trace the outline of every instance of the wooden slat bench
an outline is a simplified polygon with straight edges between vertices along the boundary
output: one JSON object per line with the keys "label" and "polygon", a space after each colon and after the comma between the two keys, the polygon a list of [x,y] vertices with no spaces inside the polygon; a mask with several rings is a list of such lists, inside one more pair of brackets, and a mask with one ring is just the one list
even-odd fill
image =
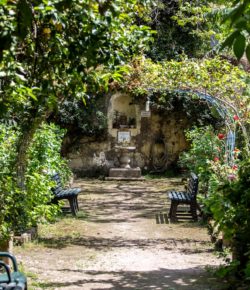
{"label": "wooden slat bench", "polygon": [[52,202],[56,203],[60,200],[67,199],[69,203],[71,211],[74,216],[76,215],[79,209],[78,202],[78,195],[81,190],[80,188],[63,188],[61,178],[58,172],[52,176],[52,180],[56,182],[56,185],[53,189],[52,187],[52,191],[54,195]]}
{"label": "wooden slat bench", "polygon": [[192,173],[191,172],[187,187],[185,191],[177,191],[173,190],[168,192],[168,196],[171,201],[171,204],[169,214],[170,221],[174,222],[178,221],[177,216],[177,208],[179,204],[186,204],[190,205],[190,210],[192,217],[194,221],[197,221],[198,217],[197,216],[197,207],[198,209],[197,202],[198,182],[198,178],[196,174]]}

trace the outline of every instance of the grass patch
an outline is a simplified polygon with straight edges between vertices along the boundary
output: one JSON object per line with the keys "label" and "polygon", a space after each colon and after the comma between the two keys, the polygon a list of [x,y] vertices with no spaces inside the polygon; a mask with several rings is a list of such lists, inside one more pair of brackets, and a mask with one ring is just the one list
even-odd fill
{"label": "grass patch", "polygon": [[154,171],[156,172],[151,172],[144,175],[145,178],[149,180],[152,179],[156,179],[171,178],[180,177],[180,174],[175,170],[169,169],[163,172],[161,171],[158,172]]}
{"label": "grass patch", "polygon": [[26,271],[23,265],[24,264],[19,264],[19,271],[23,273],[27,278],[28,282],[28,289],[31,290],[46,289],[50,290],[54,290],[54,288],[48,288],[47,285],[48,283],[44,281],[39,281],[38,275],[30,271]]}
{"label": "grass patch", "polygon": [[82,230],[84,229],[84,225],[85,223],[84,221],[69,217],[66,217],[52,224],[50,224],[40,225],[38,229],[38,237],[41,238],[45,238],[43,237],[50,238],[59,238],[67,236],[74,238],[81,235]]}

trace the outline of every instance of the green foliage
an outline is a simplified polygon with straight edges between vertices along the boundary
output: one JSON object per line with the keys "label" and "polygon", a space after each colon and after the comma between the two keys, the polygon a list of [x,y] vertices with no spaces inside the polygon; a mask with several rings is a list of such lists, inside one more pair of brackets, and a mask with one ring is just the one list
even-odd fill
{"label": "green foliage", "polygon": [[[250,53],[249,32],[250,24],[249,20],[250,14],[250,9],[249,0],[230,1],[218,0],[203,1],[170,1],[166,3],[163,1],[159,1],[160,5],[155,14],[154,17],[159,35],[158,43],[165,45],[166,50],[165,54],[167,57],[172,48],[177,56],[181,50],[190,56],[201,56],[210,53],[219,53],[219,48],[222,50],[227,47],[232,48],[234,53],[238,60],[242,57],[245,51],[248,60],[250,60]],[[169,44],[163,43],[168,37]],[[193,47],[194,54],[189,50]],[[162,14],[166,17],[160,18]],[[168,32],[164,35],[164,31]],[[174,57],[173,52],[171,57]],[[175,20],[176,25],[173,24]]]}
{"label": "green foliage", "polygon": [[234,153],[234,157],[229,163],[227,157],[227,152],[225,149],[225,134],[221,132],[217,134],[211,127],[205,128],[195,128],[191,131],[187,133],[188,140],[192,142],[189,151],[182,154],[180,158],[181,164],[194,171],[199,175],[201,184],[201,190],[205,191],[205,195],[200,200],[205,215],[214,221],[212,233],[215,237],[218,232],[222,232],[225,239],[229,241],[234,260],[230,266],[221,270],[220,273],[224,275],[237,275],[247,280],[249,276],[250,246],[249,241],[250,221],[249,217],[250,203],[250,161],[249,157],[245,157],[241,162],[238,157],[240,153],[239,149],[235,148]]}
{"label": "green foliage", "polygon": [[238,261],[238,263],[234,264],[231,271],[235,272],[246,280],[249,279],[250,247],[249,241],[250,221],[249,215],[250,205],[250,192],[249,188],[250,176],[250,160],[246,159],[239,164],[239,170],[238,175],[235,179],[225,178],[218,178],[218,171],[214,172],[211,178],[211,183],[215,184],[210,189],[210,193],[208,199],[205,200],[205,205],[207,209],[211,214],[216,223],[218,230],[222,231],[226,239],[230,241],[234,259],[233,262]]}
{"label": "green foliage", "polygon": [[67,161],[61,157],[61,148],[62,140],[65,134],[66,134],[66,130],[61,129],[57,126],[52,123],[50,124],[43,123],[41,127],[37,130],[33,140],[32,145],[29,149],[28,154],[28,165],[27,174],[34,173],[44,173],[46,172],[51,174],[55,172],[59,172],[63,179],[68,180],[71,173],[68,166]]}
{"label": "green foliage", "polygon": [[195,46],[196,52],[195,56],[197,57],[206,55],[209,53],[215,52],[218,42],[221,38],[221,34],[223,34],[223,26],[219,22],[219,17],[218,13],[214,12],[214,7],[208,5],[207,1],[182,1],[180,5],[179,9],[176,14],[172,16],[172,18],[180,28],[188,30],[189,38],[193,40]]}
{"label": "green foliage", "polygon": [[[136,13],[143,10],[143,5],[148,1],[118,1],[114,3],[110,1],[95,3],[89,0],[81,1],[57,1],[51,2],[39,1],[32,4],[25,0],[18,0],[17,4],[9,3],[6,7],[0,6],[0,14],[3,32],[0,36],[0,52],[2,56],[1,70],[6,77],[13,76],[11,87],[7,77],[3,81],[3,85],[11,91],[17,100],[18,96],[13,93],[18,90],[12,86],[17,85],[23,89],[23,98],[28,102],[30,97],[26,88],[32,89],[36,87],[41,90],[35,94],[38,104],[45,101],[52,105],[56,98],[62,98],[58,94],[73,94],[83,99],[87,89],[86,85],[96,80],[91,78],[91,73],[97,66],[104,65],[111,68],[124,62],[134,53],[143,49],[150,40],[150,32],[147,27],[136,25],[134,19]],[[10,101],[8,93],[5,98]]]}
{"label": "green foliage", "polygon": [[[10,128],[10,132],[17,134],[12,152],[4,161],[5,180],[1,180],[3,205],[1,211],[9,230],[14,230],[33,223],[39,216],[42,220],[50,217],[50,209],[45,206],[50,191],[46,191],[49,185],[48,177],[44,176],[43,170],[53,170],[55,166],[62,169],[67,167],[62,164],[57,163],[59,155],[54,152],[59,150],[59,140],[56,133],[51,133],[54,129],[36,132],[42,121],[48,119],[52,112],[57,109],[67,99],[80,101],[87,105],[88,98],[98,91],[107,92],[109,80],[118,80],[121,76],[119,66],[129,59],[132,55],[147,48],[148,44],[152,39],[150,29],[145,26],[136,24],[136,16],[143,18],[145,8],[150,4],[148,0],[111,1],[69,0],[41,1],[18,0],[14,1],[0,1],[0,118],[2,123],[7,124],[18,125],[18,129]],[[30,148],[34,136],[34,147]],[[5,146],[4,153],[8,151]]]}
{"label": "green foliage", "polygon": [[[197,21],[193,23],[191,22],[185,24],[187,25],[183,25],[183,21],[188,17],[180,14],[184,6],[185,1],[169,1],[157,0],[156,5],[152,8],[151,12],[149,25],[157,32],[154,36],[154,41],[151,46],[151,48],[147,55],[155,61],[174,59],[178,61],[183,53],[190,57],[194,57],[201,54],[204,55],[204,46],[202,46],[202,38],[193,32],[196,31]],[[192,1],[193,7],[197,7],[199,5],[198,1]],[[204,26],[204,21],[200,22],[200,26]],[[176,20],[180,17],[180,21]]]}
{"label": "green foliage", "polygon": [[1,239],[6,239],[11,232],[20,233],[29,227],[37,225],[39,223],[52,220],[58,212],[59,208],[48,203],[51,199],[52,195],[50,190],[53,185],[48,172],[59,171],[65,178],[69,177],[70,172],[68,167],[66,161],[61,158],[60,153],[62,138],[65,132],[61,130],[53,124],[49,125],[43,124],[43,126],[39,129],[35,135],[34,141],[28,152],[28,168],[26,174],[26,186],[24,191],[17,186],[15,174],[13,170],[13,164],[15,161],[18,137],[21,135],[17,127],[13,127],[2,125],[0,130],[1,134],[0,162],[2,171],[0,177],[0,226],[1,224],[0,233]]}
{"label": "green foliage", "polygon": [[226,14],[223,21],[229,23],[230,28],[228,31],[229,36],[226,39],[222,45],[222,49],[226,47],[233,47],[234,53],[238,60],[242,57],[245,52],[248,59],[250,62],[250,57],[249,50],[250,52],[249,34],[250,22],[249,24],[250,11],[249,0],[243,0],[239,1],[234,1],[232,7]]}
{"label": "green foliage", "polygon": [[236,97],[240,102],[242,99],[242,92],[247,86],[243,78],[248,75],[243,71],[226,61],[216,57],[211,59],[209,58],[205,58],[201,60],[188,59],[184,56],[181,61],[166,61],[159,63],[153,63],[150,59],[140,58],[135,59],[131,66],[133,69],[124,85],[124,87],[128,89],[135,94],[148,94],[148,92],[156,92],[160,90],[187,90],[195,92],[203,92],[209,94],[214,97],[217,97],[223,101],[228,101],[234,106],[233,100],[234,101]]}
{"label": "green foliage", "polygon": [[[21,131],[28,131],[32,123],[48,118],[52,112],[56,110],[69,99],[75,103],[80,102],[86,105],[93,95],[99,92],[107,92],[109,81],[121,79],[125,66],[120,68],[128,59],[136,53],[144,51],[152,40],[150,29],[143,25],[136,24],[136,17],[144,18],[144,12],[150,1],[144,0],[138,1],[134,0],[126,1],[106,1],[94,2],[89,0],[79,1],[39,1],[31,2],[27,0],[19,0],[17,1],[10,1],[4,6],[0,6],[0,88],[1,92],[0,105],[0,119],[5,122],[9,120],[17,123],[22,127]],[[81,119],[88,115],[87,112]]]}
{"label": "green foliage", "polygon": [[57,114],[55,114],[53,119],[64,128],[68,128],[71,135],[77,134],[79,137],[79,134],[87,136],[93,136],[101,138],[101,136],[105,136],[107,128],[107,118],[104,104],[103,99],[98,96],[92,96],[88,101],[86,105],[81,101],[73,100],[66,100],[59,106]]}
{"label": "green foliage", "polygon": [[[250,152],[249,143],[250,145],[249,134],[247,130],[250,118],[250,100],[248,96],[249,90],[249,84],[248,74],[239,68],[234,66],[227,61],[222,60],[218,57],[211,58],[205,58],[201,60],[188,59],[183,57],[182,61],[164,61],[160,63],[153,63],[150,59],[140,58],[136,58],[131,64],[131,72],[126,76],[125,81],[121,82],[121,87],[132,94],[136,97],[145,98],[155,95],[159,97],[152,100],[157,104],[155,105],[168,106],[169,95],[174,94],[179,91],[188,93],[185,95],[197,103],[197,98],[199,99],[201,94],[209,95],[218,103],[220,108],[225,111],[224,122],[233,127],[236,125],[234,117],[237,114],[238,118],[237,124],[242,128],[243,140],[247,152]],[[211,112],[215,119],[218,114],[218,107],[210,103]]]}
{"label": "green foliage", "polygon": [[181,154],[179,158],[179,162],[180,166],[187,168],[191,171],[195,172],[199,176],[200,184],[200,191],[207,195],[208,185],[211,174],[210,168],[211,166],[210,162],[217,158],[223,159],[224,152],[222,147],[221,149],[221,142],[216,135],[214,129],[210,126],[205,127],[195,127],[191,130],[186,133],[186,138],[190,143],[190,147],[188,151]]}
{"label": "green foliage", "polygon": [[162,114],[168,114],[169,111],[176,112],[181,112],[184,118],[185,115],[190,124],[200,126],[210,124],[215,126],[223,123],[223,121],[219,114],[215,114],[211,113],[211,106],[206,102],[200,98],[194,93],[191,92],[178,90],[170,91],[159,90],[158,92],[149,93],[151,108],[156,110]]}

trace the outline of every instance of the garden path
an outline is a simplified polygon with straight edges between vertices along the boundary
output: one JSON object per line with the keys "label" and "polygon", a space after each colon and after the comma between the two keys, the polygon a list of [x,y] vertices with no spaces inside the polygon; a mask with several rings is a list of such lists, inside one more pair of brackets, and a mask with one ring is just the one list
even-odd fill
{"label": "garden path", "polygon": [[175,224],[164,223],[164,214],[161,222],[156,217],[161,213],[167,213],[169,206],[165,193],[167,189],[180,187],[179,179],[170,178],[131,182],[123,181],[77,180],[73,186],[83,187],[83,191],[79,198],[81,210],[77,219],[67,216],[61,219],[52,225],[42,226],[39,231],[40,237],[38,243],[27,244],[23,247],[15,247],[15,253],[29,277],[29,289],[77,290],[104,289],[119,290],[138,289],[190,290],[223,289],[224,285],[217,281],[208,269],[219,265],[222,261],[216,257],[205,228],[196,223],[190,222]]}

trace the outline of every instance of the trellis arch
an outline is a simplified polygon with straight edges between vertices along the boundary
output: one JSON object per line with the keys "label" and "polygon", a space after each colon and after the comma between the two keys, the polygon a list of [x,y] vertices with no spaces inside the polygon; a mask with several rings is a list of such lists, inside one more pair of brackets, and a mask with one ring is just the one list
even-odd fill
{"label": "trellis arch", "polygon": [[227,160],[228,164],[233,164],[234,162],[234,154],[236,139],[236,129],[235,122],[233,122],[233,118],[231,116],[232,111],[236,110],[231,106],[218,98],[211,96],[210,94],[198,91],[190,90],[177,89],[172,91],[182,93],[189,93],[197,95],[199,98],[204,100],[209,104],[215,108],[218,113],[222,118],[225,122],[225,124],[227,128],[227,132],[225,146],[225,151],[227,155]]}
{"label": "trellis arch", "polygon": [[196,95],[200,98],[207,101],[208,103],[214,107],[218,113],[225,121],[225,123],[228,129],[226,137],[225,150],[225,151],[227,155],[227,162],[231,165],[234,161],[234,154],[236,138],[236,130],[235,125],[230,119],[230,111],[228,106],[221,100],[212,96],[209,94],[203,92],[188,90],[175,90],[176,92],[187,93],[191,93]]}

